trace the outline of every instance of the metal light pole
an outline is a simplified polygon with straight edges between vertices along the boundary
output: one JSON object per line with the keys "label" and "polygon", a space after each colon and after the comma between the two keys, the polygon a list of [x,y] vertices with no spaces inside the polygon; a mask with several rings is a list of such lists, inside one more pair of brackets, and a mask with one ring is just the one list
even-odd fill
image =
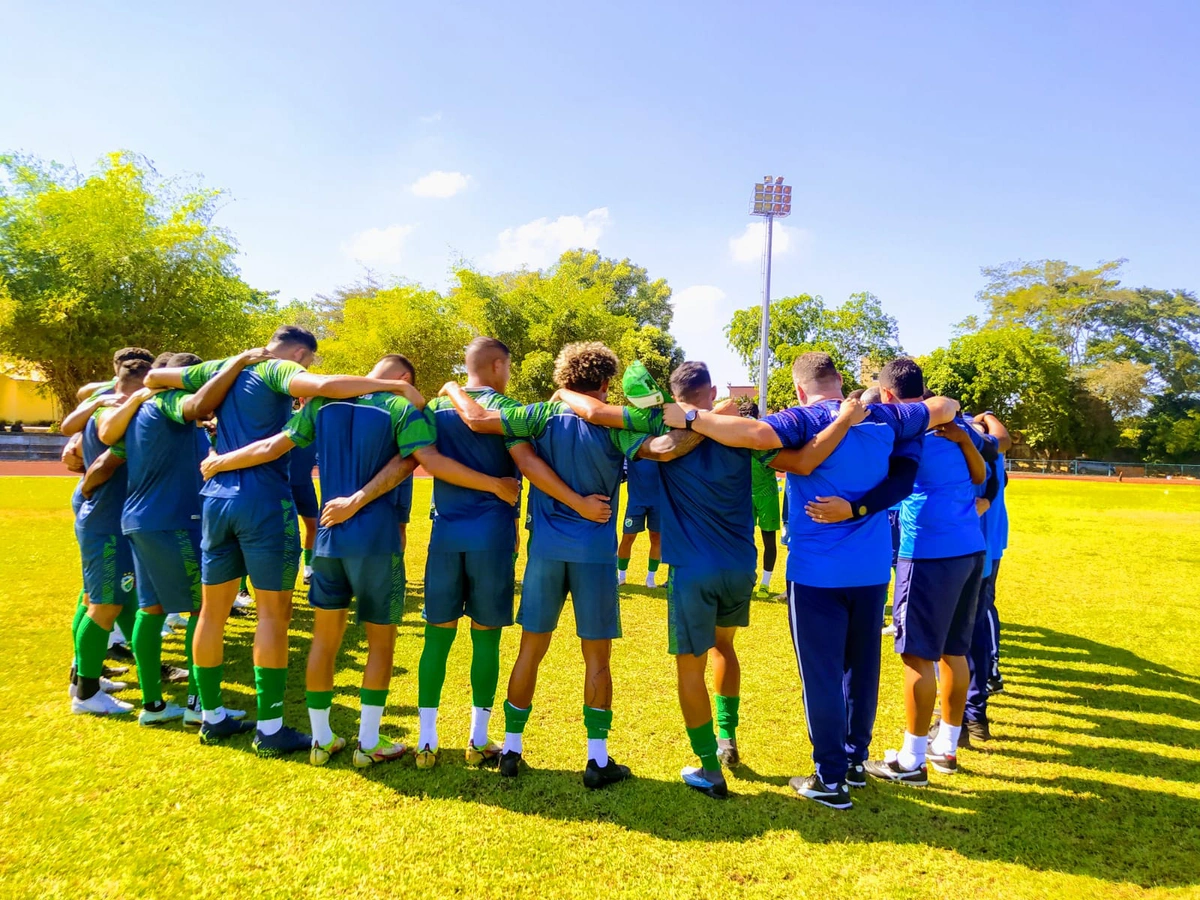
{"label": "metal light pole", "polygon": [[760,361],[758,405],[760,416],[767,413],[767,391],[769,360],[769,322],[771,264],[774,219],[787,217],[791,211],[791,186],[785,186],[783,177],[765,176],[762,183],[755,183],[754,199],[750,211],[752,215],[765,218],[765,241],[762,267],[763,285],[760,340]]}

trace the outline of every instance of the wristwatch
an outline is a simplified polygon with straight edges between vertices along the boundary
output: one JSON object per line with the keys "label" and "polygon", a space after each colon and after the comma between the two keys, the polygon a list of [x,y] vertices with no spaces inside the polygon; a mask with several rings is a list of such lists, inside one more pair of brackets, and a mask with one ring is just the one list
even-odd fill
{"label": "wristwatch", "polygon": [[693,429],[693,424],[696,419],[698,414],[698,410],[689,410],[685,412],[685,429],[689,431]]}
{"label": "wristwatch", "polygon": [[868,509],[866,505],[862,503],[855,504],[857,505],[852,505],[852,518],[856,520],[865,517],[868,513]]}

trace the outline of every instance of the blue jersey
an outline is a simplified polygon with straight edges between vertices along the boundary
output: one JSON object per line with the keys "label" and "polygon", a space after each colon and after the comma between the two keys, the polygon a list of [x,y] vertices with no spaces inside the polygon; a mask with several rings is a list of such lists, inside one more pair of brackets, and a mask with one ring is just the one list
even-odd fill
{"label": "blue jersey", "polygon": [[306,486],[312,485],[313,477],[313,470],[317,464],[317,444],[313,443],[306,447],[297,446],[288,454],[289,476],[289,485]]}
{"label": "blue jersey", "polygon": [[[222,454],[236,450],[262,439],[272,437],[283,429],[292,413],[293,400],[288,391],[291,379],[305,370],[295,362],[271,359],[243,369],[216,411],[218,422],[216,450]],[[247,503],[291,499],[288,459],[286,455],[267,464],[219,473],[204,484],[201,493],[206,497],[246,499]],[[218,360],[187,367],[183,372],[184,390],[195,392],[220,371],[226,361]]]}
{"label": "blue jersey", "polygon": [[[318,448],[322,500],[348,496],[366,485],[397,453],[405,457],[434,442],[434,432],[422,413],[400,396],[383,391],[347,400],[312,399],[286,424],[285,432],[297,447],[307,447],[316,442]],[[319,526],[314,550],[319,557],[342,558],[396,554],[400,551],[399,534],[396,525],[393,492],[388,492],[366,506],[346,522],[331,527]]]}
{"label": "blue jersey", "polygon": [[[531,440],[539,455],[567,485],[583,496],[598,494],[616,499],[623,460],[635,458],[650,427],[650,410],[626,409],[626,424],[641,431],[602,428],[589,424],[574,414],[566,404],[553,401],[502,410],[501,419],[505,437]],[[531,523],[530,553],[546,560],[589,563],[615,563],[617,546],[615,517],[605,525],[585,520],[573,510],[533,486],[530,491],[529,512]]]}
{"label": "blue jersey", "polygon": [[[516,538],[515,521],[520,509],[519,501],[514,508],[493,494],[463,487],[435,479],[433,490],[432,528],[429,552],[458,552],[472,550],[513,550]],[[437,434],[437,452],[476,471],[496,477],[520,478],[509,452],[509,446],[518,442],[501,436],[474,433],[461,419],[451,402],[446,397],[436,397],[428,403],[424,413]],[[498,410],[521,408],[521,404],[489,388],[469,388],[466,392],[485,408]]]}
{"label": "blue jersey", "polygon": [[[808,586],[836,588],[885,584],[890,580],[892,548],[889,520],[884,512],[832,524],[817,523],[806,514],[804,505],[820,496],[838,496],[852,504],[887,478],[892,455],[916,458],[921,454],[922,437],[929,421],[928,409],[923,403],[895,405],[871,404],[867,419],[850,428],[845,438],[822,464],[808,476],[788,474],[789,506],[787,580]],[[840,403],[832,400],[807,407],[795,407],[763,418],[776,432],[785,448],[800,448],[836,418]]]}
{"label": "blue jersey", "polygon": [[650,460],[635,459],[627,461],[627,503],[629,509],[654,508],[660,505],[659,491],[660,483],[658,472],[658,463]]}
{"label": "blue jersey", "polygon": [[984,516],[986,541],[989,559],[996,562],[1001,559],[1008,545],[1009,524],[1005,498],[1007,476],[1006,469],[1006,457],[1000,453],[994,464],[999,483],[996,496]]}
{"label": "blue jersey", "polygon": [[204,431],[184,418],[182,407],[187,395],[184,391],[173,390],[154,395],[141,405],[129,425],[121,443],[127,461],[128,491],[121,520],[121,528],[125,533],[201,528],[201,478],[199,466],[207,454],[209,443]]}
{"label": "blue jersey", "polygon": [[[957,444],[930,433],[927,437],[916,475],[913,492],[900,506],[901,535],[899,557],[907,559],[929,559],[958,557],[983,551],[986,547],[976,507],[977,489],[971,480],[965,457]],[[959,425],[967,432],[977,449],[993,439],[980,435],[960,418]]]}
{"label": "blue jersey", "polygon": [[[116,469],[108,481],[98,487],[89,499],[82,499],[77,516],[77,521],[85,531],[101,534],[120,534],[122,509],[127,495],[127,466],[123,465]],[[87,422],[83,431],[82,452],[85,467],[89,467],[109,448],[99,440],[97,429],[97,420],[104,410],[98,409]],[[114,455],[123,458],[123,450],[115,446],[112,450]]]}

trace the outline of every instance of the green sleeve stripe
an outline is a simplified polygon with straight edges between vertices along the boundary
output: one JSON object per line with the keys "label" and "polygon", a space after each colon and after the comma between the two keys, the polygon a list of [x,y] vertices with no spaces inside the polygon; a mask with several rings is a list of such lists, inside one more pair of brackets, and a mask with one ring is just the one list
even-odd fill
{"label": "green sleeve stripe", "polygon": [[220,371],[226,359],[208,361],[187,367],[183,370],[182,377],[183,389],[193,393],[197,391]]}
{"label": "green sleeve stripe", "polygon": [[113,455],[121,459],[126,459],[126,451],[124,439],[123,439],[108,449],[113,453]]}
{"label": "green sleeve stripe", "polygon": [[183,412],[183,405],[187,395],[187,391],[177,390],[170,390],[155,395],[151,398],[153,402],[161,412],[173,421],[180,424],[186,424],[186,419]]}
{"label": "green sleeve stripe", "polygon": [[619,429],[608,429],[608,434],[615,448],[619,450],[627,459],[632,460],[636,458],[641,447],[650,437],[648,434]]}
{"label": "green sleeve stripe", "polygon": [[277,393],[288,395],[291,381],[300,373],[306,370],[297,363],[289,360],[271,359],[257,364],[252,368],[269,388]]}
{"label": "green sleeve stripe", "polygon": [[316,419],[320,409],[324,404],[324,398],[312,398],[298,411],[294,413],[285,426],[283,432],[297,447],[305,448],[311,445],[316,436]]}

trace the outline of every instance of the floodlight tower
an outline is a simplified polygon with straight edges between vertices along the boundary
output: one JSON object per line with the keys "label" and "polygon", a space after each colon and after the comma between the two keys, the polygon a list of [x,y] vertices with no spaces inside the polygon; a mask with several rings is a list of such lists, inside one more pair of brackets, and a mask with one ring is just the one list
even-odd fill
{"label": "floodlight tower", "polygon": [[774,177],[767,175],[761,183],[755,183],[754,197],[750,211],[752,215],[764,218],[766,223],[762,271],[763,283],[760,346],[760,363],[758,404],[760,415],[766,415],[766,407],[769,354],[769,317],[773,222],[775,218],[784,218],[790,215],[792,186],[785,186],[783,176]]}

